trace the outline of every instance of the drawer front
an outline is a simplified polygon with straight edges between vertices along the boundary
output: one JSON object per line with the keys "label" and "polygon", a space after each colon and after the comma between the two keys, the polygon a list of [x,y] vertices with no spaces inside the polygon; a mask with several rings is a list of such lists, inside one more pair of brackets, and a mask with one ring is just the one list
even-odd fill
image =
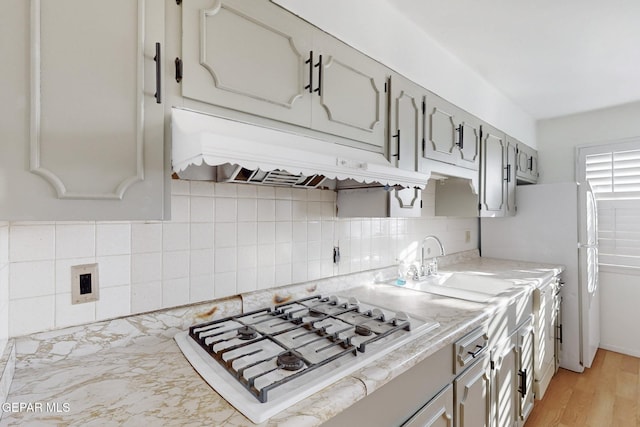
{"label": "drawer front", "polygon": [[470,333],[454,344],[454,350],[455,358],[454,369],[456,375],[462,372],[485,353],[488,346],[488,336],[486,332],[482,327]]}

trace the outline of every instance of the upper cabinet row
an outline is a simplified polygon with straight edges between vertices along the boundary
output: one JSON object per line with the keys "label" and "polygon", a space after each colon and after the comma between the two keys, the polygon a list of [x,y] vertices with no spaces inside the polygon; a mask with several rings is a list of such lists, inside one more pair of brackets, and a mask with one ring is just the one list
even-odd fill
{"label": "upper cabinet row", "polygon": [[182,95],[187,98],[297,125],[362,143],[362,148],[380,152],[385,150],[386,86],[387,68],[270,2],[249,2],[241,0],[190,0],[182,3],[182,59],[185,78],[182,83]]}
{"label": "upper cabinet row", "polygon": [[[0,166],[20,186],[9,186],[0,193],[0,220],[111,220],[166,219],[169,206],[170,150],[170,110],[174,105],[309,134],[323,139],[383,154],[395,167],[428,173],[428,162],[437,162],[482,174],[478,213],[491,216],[511,213],[510,183],[537,181],[537,160],[535,152],[439,97],[269,1],[219,0],[186,0],[182,2],[75,0],[54,3],[35,0],[13,4],[2,22],[18,31],[28,22],[31,40],[10,45],[8,56],[18,58],[16,71],[0,83],[0,89],[16,99],[28,98],[25,115],[20,102],[5,103],[3,116],[18,118],[2,122],[9,135]],[[395,193],[396,216],[416,216],[421,194],[412,189]],[[102,19],[93,20],[98,3]]]}

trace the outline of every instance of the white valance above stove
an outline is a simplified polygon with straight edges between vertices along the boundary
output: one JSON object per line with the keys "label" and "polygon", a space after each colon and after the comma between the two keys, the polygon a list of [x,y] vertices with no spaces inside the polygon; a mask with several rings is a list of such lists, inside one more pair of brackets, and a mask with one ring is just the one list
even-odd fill
{"label": "white valance above stove", "polygon": [[225,164],[234,164],[250,170],[259,169],[263,171],[282,170],[291,174],[308,176],[322,175],[330,179],[345,180],[349,179],[366,184],[378,183],[382,185],[425,188],[429,176],[421,173],[408,171],[396,168],[381,154],[320,140],[307,136],[222,118],[189,110],[172,108],[172,163],[174,172],[181,172],[191,165],[202,165],[217,166]]}

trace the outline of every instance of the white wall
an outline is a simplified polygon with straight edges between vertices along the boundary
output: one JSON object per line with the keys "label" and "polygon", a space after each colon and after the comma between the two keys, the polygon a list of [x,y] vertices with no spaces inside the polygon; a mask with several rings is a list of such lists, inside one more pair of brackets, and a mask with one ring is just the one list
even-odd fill
{"label": "white wall", "polygon": [[9,255],[8,222],[0,222],[0,356],[4,351],[9,332],[8,328],[9,320]]}
{"label": "white wall", "polygon": [[640,101],[615,107],[539,121],[537,127],[540,175],[539,182],[544,183],[575,181],[575,146],[609,142],[627,138],[640,136]]}
{"label": "white wall", "polygon": [[[372,218],[335,219],[335,192],[172,180],[172,220],[164,222],[20,222],[0,223],[0,254],[6,253],[0,260],[0,273],[5,272],[4,282],[0,277],[0,291],[8,289],[9,335],[14,336],[228,296],[244,292],[392,265],[398,256],[415,260],[418,243],[425,235],[436,234],[441,238],[448,254],[477,248],[477,218],[378,219]],[[71,306],[70,265],[99,262],[100,301]],[[425,211],[432,214],[435,193],[432,185],[425,193]],[[342,257],[338,266],[332,263],[332,248],[339,243]],[[471,231],[471,241],[465,242],[465,231]],[[2,308],[0,292],[0,315],[6,315]]]}
{"label": "white wall", "polygon": [[[538,121],[538,142],[540,173],[540,183],[575,181],[575,146],[620,140],[640,136],[640,101],[615,107],[573,115]],[[636,302],[640,300],[639,274],[627,271],[608,270],[599,272],[601,290],[601,347],[640,357],[640,337],[636,328],[630,326],[640,324],[640,314]]]}
{"label": "white wall", "polygon": [[438,44],[413,22],[405,17],[385,0],[325,0],[321,1],[273,0],[277,3],[322,29],[410,79],[512,136],[535,148],[536,140],[534,119],[474,71]]}

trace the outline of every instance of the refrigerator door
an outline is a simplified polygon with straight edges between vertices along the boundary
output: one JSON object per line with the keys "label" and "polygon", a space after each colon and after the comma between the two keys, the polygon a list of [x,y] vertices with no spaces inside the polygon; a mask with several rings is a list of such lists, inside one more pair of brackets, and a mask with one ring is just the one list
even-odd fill
{"label": "refrigerator door", "polygon": [[582,362],[586,368],[590,368],[600,343],[600,299],[598,283],[598,255],[597,232],[597,208],[595,198],[588,183],[580,185],[579,195],[580,235],[579,258],[579,269],[581,316],[581,322]]}

